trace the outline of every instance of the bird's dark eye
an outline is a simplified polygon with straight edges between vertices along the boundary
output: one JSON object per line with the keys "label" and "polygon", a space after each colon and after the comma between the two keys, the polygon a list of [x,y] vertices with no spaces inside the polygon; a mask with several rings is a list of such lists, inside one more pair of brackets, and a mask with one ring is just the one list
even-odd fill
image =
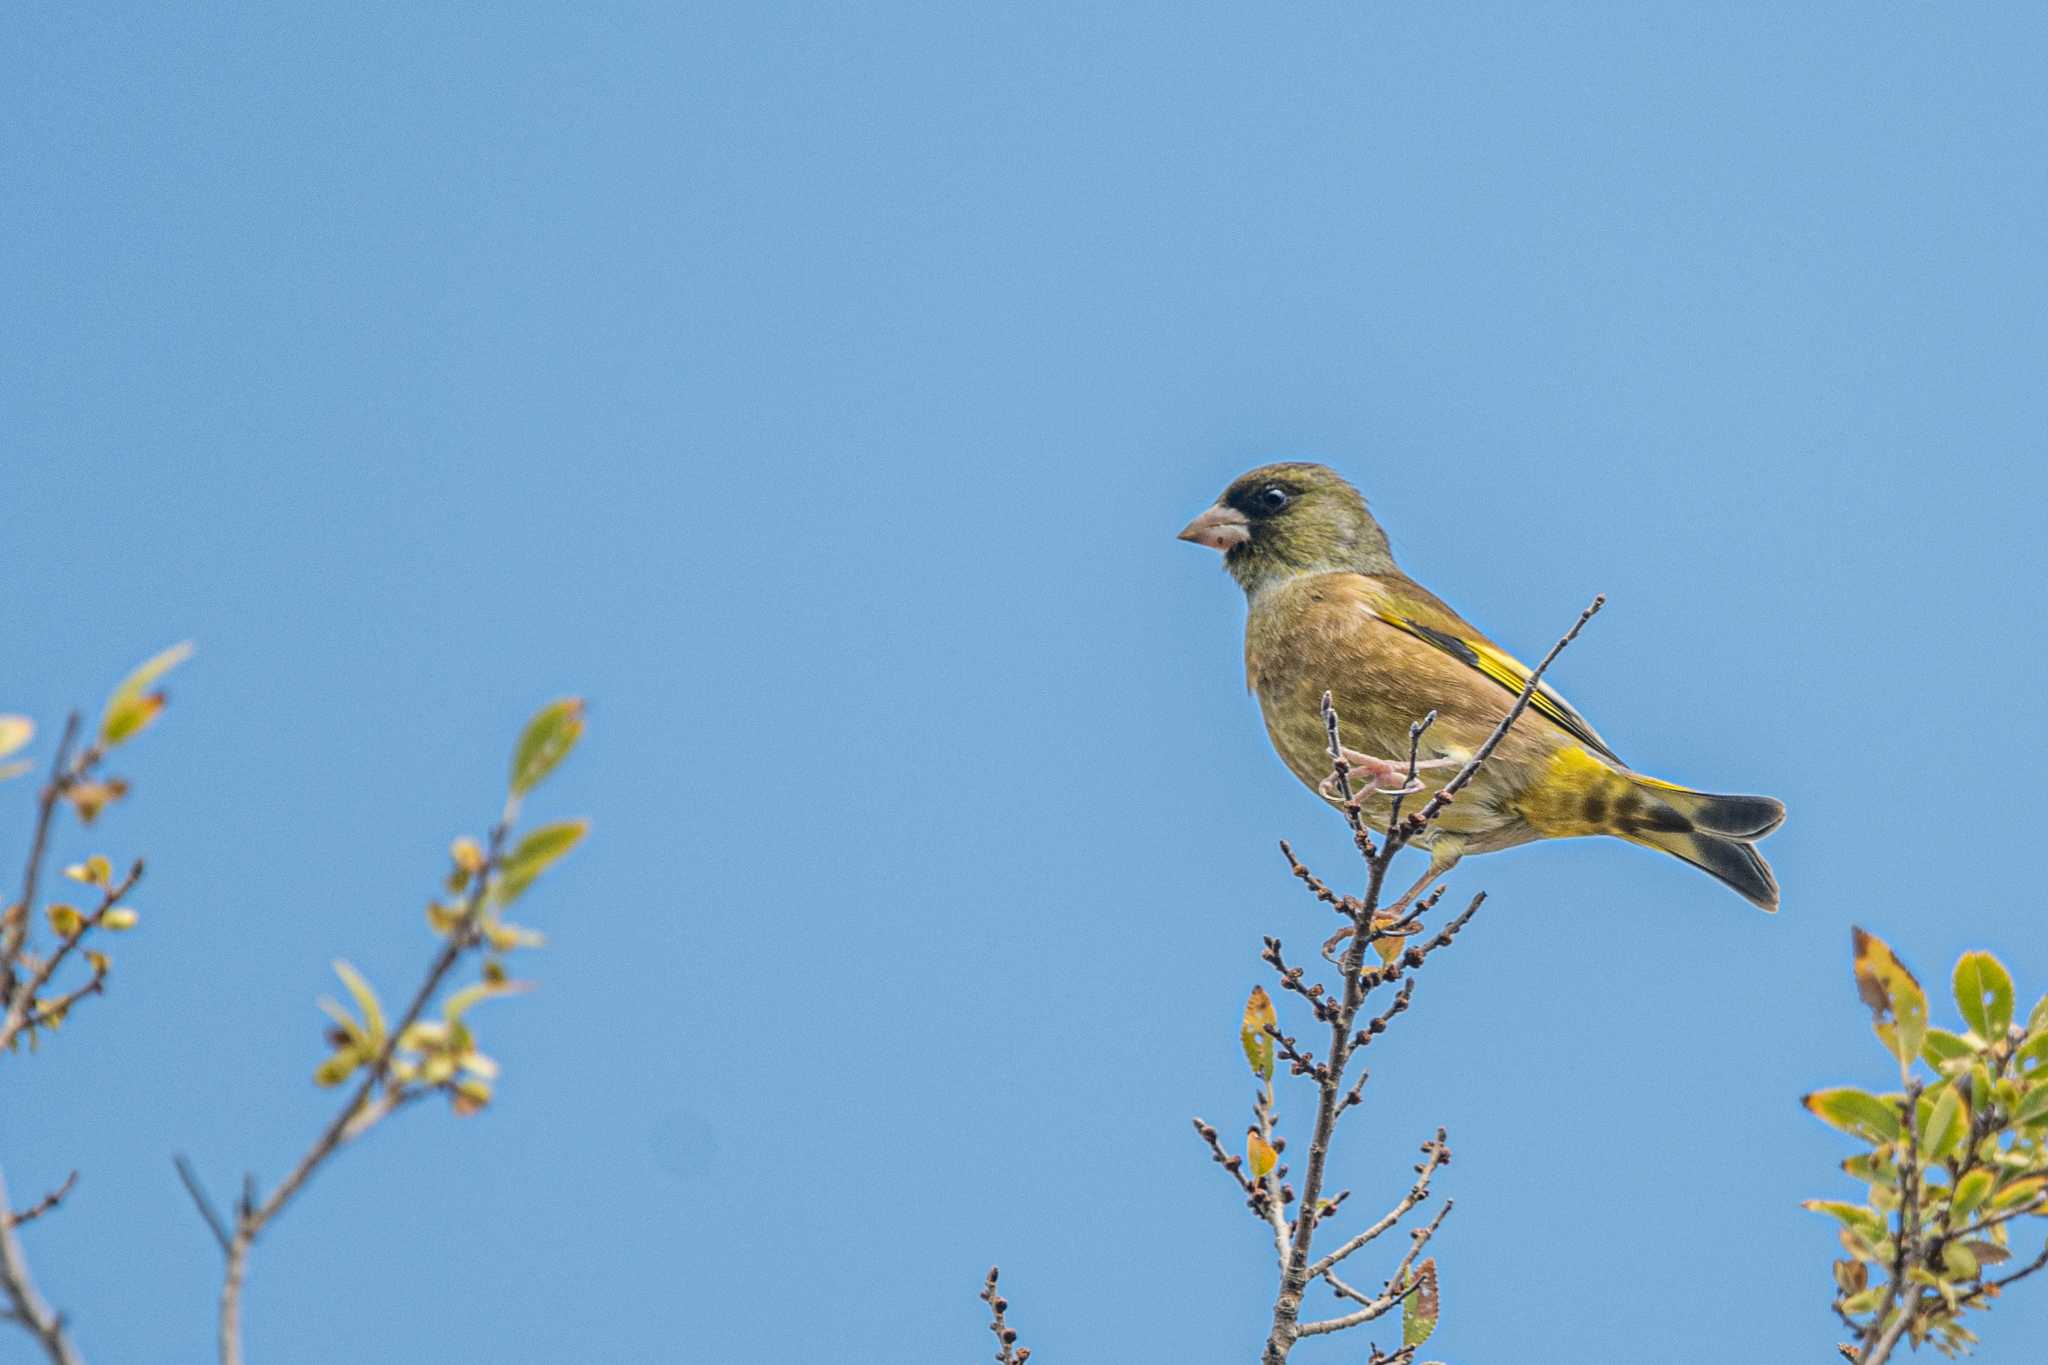
{"label": "bird's dark eye", "polygon": [[1284,508],[1291,500],[1291,494],[1284,488],[1276,485],[1267,487],[1259,495],[1258,500],[1260,508],[1267,512],[1276,512]]}

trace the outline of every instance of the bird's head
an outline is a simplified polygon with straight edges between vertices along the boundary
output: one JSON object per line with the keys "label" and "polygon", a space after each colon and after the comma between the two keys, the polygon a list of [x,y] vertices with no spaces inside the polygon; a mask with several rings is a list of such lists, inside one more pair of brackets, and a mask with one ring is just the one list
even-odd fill
{"label": "bird's head", "polygon": [[1234,480],[1213,505],[1181,530],[1179,538],[1221,551],[1228,569],[1249,595],[1298,575],[1344,570],[1373,574],[1391,572],[1394,565],[1387,539],[1356,489],[1330,468],[1304,461],[1265,465]]}

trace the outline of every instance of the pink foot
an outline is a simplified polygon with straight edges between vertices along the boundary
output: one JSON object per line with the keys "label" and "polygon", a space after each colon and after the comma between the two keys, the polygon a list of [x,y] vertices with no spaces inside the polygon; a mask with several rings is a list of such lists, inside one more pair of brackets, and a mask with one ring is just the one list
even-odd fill
{"label": "pink foot", "polygon": [[[1422,790],[1422,782],[1410,780],[1408,760],[1387,760],[1363,754],[1347,748],[1342,750],[1353,794],[1359,798],[1376,795],[1394,796],[1411,794]],[[1457,760],[1447,757],[1417,760],[1414,766],[1417,771],[1453,765]],[[1320,784],[1318,790],[1328,800],[1342,799],[1333,773]]]}

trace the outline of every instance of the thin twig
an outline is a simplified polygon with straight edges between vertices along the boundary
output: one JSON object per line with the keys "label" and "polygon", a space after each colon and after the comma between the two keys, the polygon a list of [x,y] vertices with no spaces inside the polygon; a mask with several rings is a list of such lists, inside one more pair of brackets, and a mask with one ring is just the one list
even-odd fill
{"label": "thin twig", "polygon": [[59,1186],[46,1194],[32,1206],[18,1213],[10,1213],[0,1204],[0,1222],[6,1222],[17,1228],[28,1224],[56,1209],[69,1194],[78,1182],[79,1174],[74,1168]]}
{"label": "thin twig", "polygon": [[229,1253],[232,1239],[225,1222],[216,1209],[191,1163],[182,1153],[173,1157],[175,1169],[200,1214],[210,1229],[224,1254]]}
{"label": "thin twig", "polygon": [[1425,805],[1411,821],[1425,825],[1434,819],[1474,777],[1529,704],[1540,687],[1542,678],[1555,660],[1606,603],[1603,594],[1595,597],[1571,627],[1553,646],[1530,674],[1515,702],[1487,739],[1468,761]]}
{"label": "thin twig", "polygon": [[[22,1325],[37,1341],[51,1365],[81,1365],[81,1361],[66,1332],[64,1316],[50,1307],[36,1289],[16,1233],[15,1219],[0,1217],[0,1293],[4,1293],[10,1317]],[[4,1177],[0,1177],[0,1209],[10,1208]]]}
{"label": "thin twig", "polygon": [[100,926],[106,917],[142,878],[145,863],[137,858],[121,883],[102,888],[100,904],[84,917],[77,931],[63,938],[53,953],[39,963],[25,982],[21,982],[7,1005],[4,1020],[0,1020],[0,1053],[5,1051],[19,1034],[53,1020],[62,1020],[71,1007],[87,996],[102,992],[108,969],[100,959],[87,982],[48,1003],[38,1001],[38,997],[72,953]]}
{"label": "thin twig", "polygon": [[1437,1170],[1450,1156],[1443,1129],[1439,1129],[1435,1139],[1422,1145],[1426,1160],[1419,1166],[1416,1182],[1397,1204],[1372,1225],[1314,1263],[1308,1270],[1312,1277],[1321,1275],[1391,1229],[1414,1208],[1427,1199],[1431,1182]]}
{"label": "thin twig", "polygon": [[999,1267],[991,1266],[980,1296],[989,1306],[992,1317],[990,1329],[999,1342],[999,1350],[995,1358],[1002,1365],[1024,1365],[1031,1355],[1029,1349],[1016,1345],[1018,1333],[1007,1325],[1005,1318],[1009,1303],[997,1290]]}
{"label": "thin twig", "polygon": [[1396,794],[1392,800],[1385,830],[1387,838],[1391,843],[1398,825],[1402,807],[1409,788],[1415,785],[1419,768],[1419,749],[1422,736],[1436,721],[1437,713],[1433,708],[1420,720],[1410,725],[1410,747],[1407,772],[1402,791]]}

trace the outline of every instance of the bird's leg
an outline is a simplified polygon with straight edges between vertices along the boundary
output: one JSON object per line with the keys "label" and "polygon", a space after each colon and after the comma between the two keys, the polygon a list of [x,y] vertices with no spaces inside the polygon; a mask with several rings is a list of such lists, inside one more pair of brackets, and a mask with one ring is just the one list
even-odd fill
{"label": "bird's leg", "polygon": [[[1342,751],[1354,797],[1409,795],[1422,790],[1421,781],[1410,779],[1408,761],[1400,759],[1380,759],[1345,747]],[[1321,781],[1319,791],[1327,800],[1342,800],[1335,773]],[[1451,765],[1458,760],[1444,757],[1417,760],[1414,765],[1417,771]]]}
{"label": "bird's leg", "polygon": [[[1438,878],[1451,870],[1463,855],[1458,853],[1446,853],[1439,849],[1433,853],[1430,865],[1421,877],[1393,902],[1376,910],[1373,915],[1373,928],[1383,931],[1401,920],[1414,900]],[[1358,931],[1354,928],[1347,928],[1330,937],[1321,948],[1326,961],[1337,962],[1337,949]],[[1400,934],[1382,939],[1381,943],[1398,943],[1412,928]],[[1383,952],[1382,957],[1391,960],[1391,955]]]}

